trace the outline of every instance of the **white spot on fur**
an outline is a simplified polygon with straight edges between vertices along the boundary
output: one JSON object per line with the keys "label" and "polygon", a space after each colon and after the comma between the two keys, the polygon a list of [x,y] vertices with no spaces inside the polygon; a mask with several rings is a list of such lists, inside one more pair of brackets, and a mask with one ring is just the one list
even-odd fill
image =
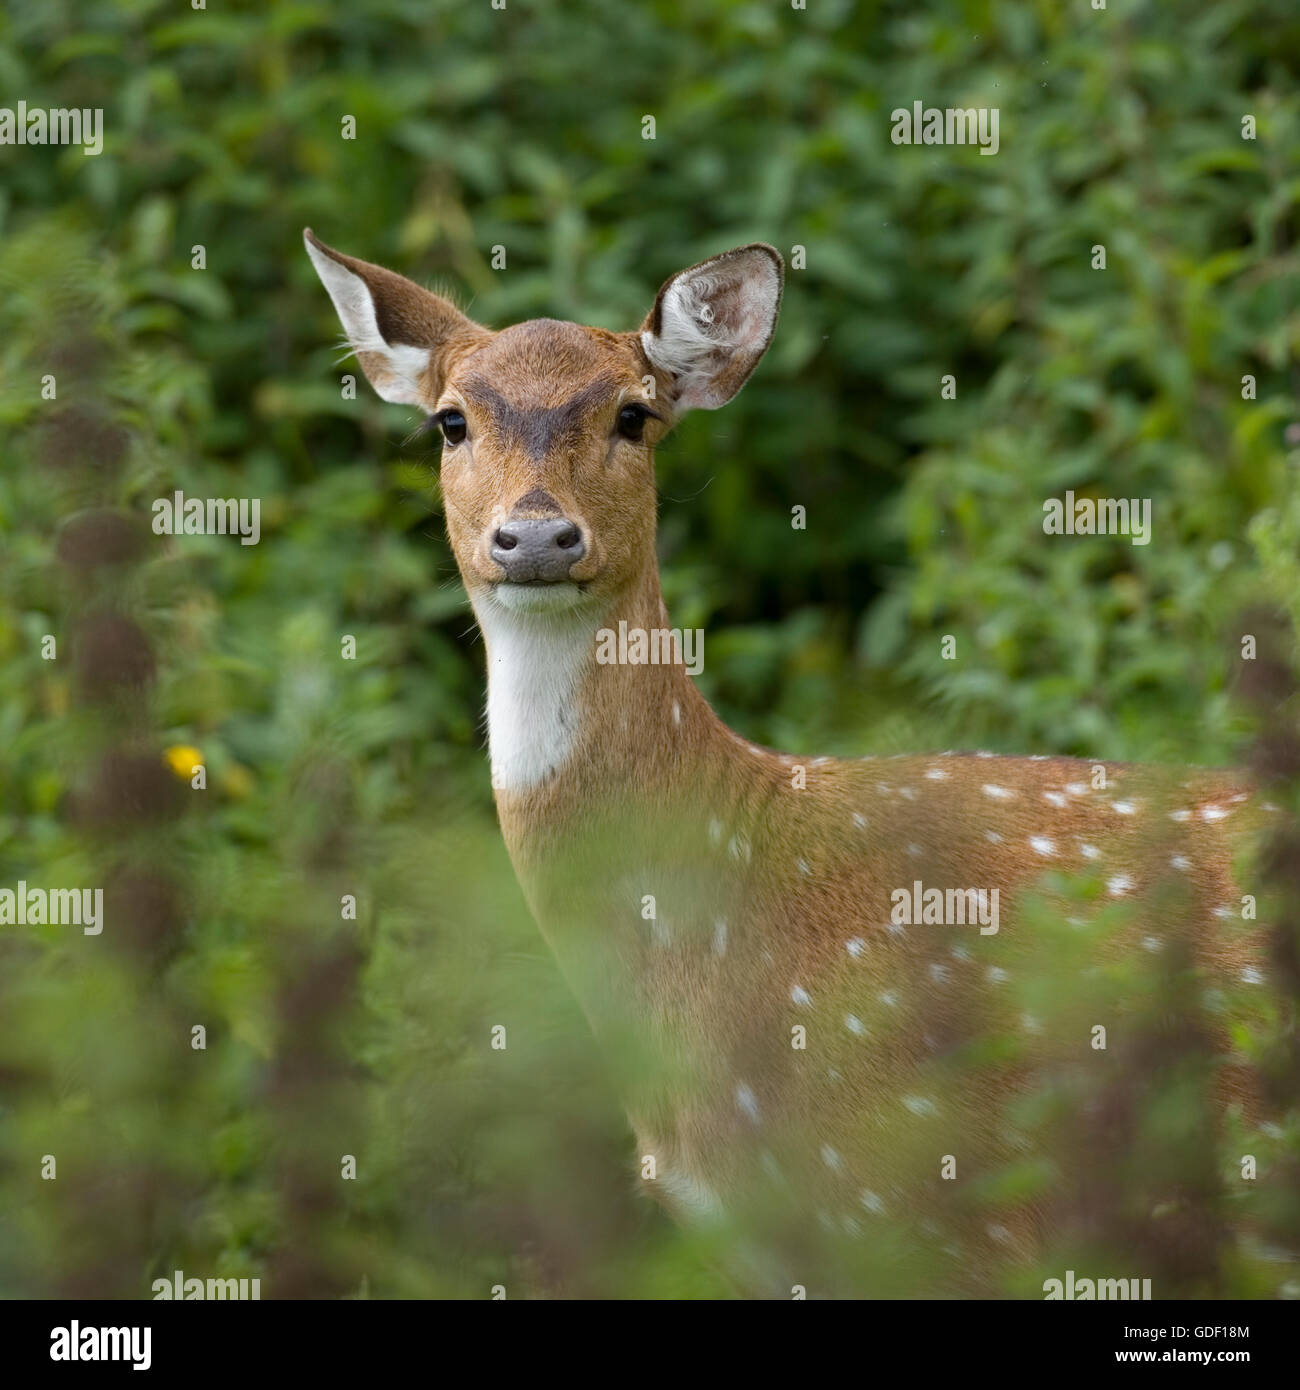
{"label": "white spot on fur", "polygon": [[1202,820],[1208,822],[1220,820],[1226,818],[1230,812],[1216,805],[1207,805],[1201,809],[1200,815]]}
{"label": "white spot on fur", "polygon": [[914,1096],[903,1096],[902,1101],[903,1105],[912,1113],[916,1115],[932,1115],[937,1114],[937,1108],[932,1100],[924,1097]]}
{"label": "white spot on fur", "polygon": [[1051,791],[1043,793],[1043,798],[1050,804],[1058,808],[1066,806],[1068,803],[1067,798],[1064,794]]}
{"label": "white spot on fur", "polygon": [[985,836],[990,842],[995,844],[1002,843],[1003,837],[997,832],[990,830],[986,830]]}
{"label": "white spot on fur", "polygon": [[852,816],[852,821],[855,827],[859,829],[865,829],[868,824],[867,819],[859,813],[855,812]]}
{"label": "white spot on fur", "polygon": [[1121,896],[1127,893],[1134,885],[1132,878],[1124,873],[1107,878],[1106,885],[1108,892],[1111,896]]}
{"label": "white spot on fur", "polygon": [[1097,847],[1085,842],[1080,842],[1080,853],[1085,859],[1094,860],[1100,858],[1100,851]]}
{"label": "white spot on fur", "polygon": [[984,784],[981,789],[983,794],[991,798],[1000,800],[1011,799],[1016,795],[1015,791],[998,785],[990,784]]}
{"label": "white spot on fur", "polygon": [[1181,823],[1190,820],[1192,812],[1188,809],[1177,809],[1169,813],[1169,818],[1174,821]]}
{"label": "white spot on fur", "polygon": [[811,997],[800,985],[794,985],[789,993],[793,1003],[799,1006],[807,1006],[811,1004]]}
{"label": "white spot on fur", "polygon": [[857,958],[862,955],[866,944],[863,938],[859,937],[855,937],[846,942],[846,949],[850,956]]}
{"label": "white spot on fur", "polygon": [[720,918],[714,922],[713,950],[716,955],[721,956],[725,954],[727,949],[727,938],[728,930],[727,923],[724,919]]}
{"label": "white spot on fur", "polygon": [[1136,802],[1126,801],[1117,801],[1110,803],[1112,807],[1118,814],[1127,815],[1135,814],[1138,808]]}
{"label": "white spot on fur", "polygon": [[936,767],[930,767],[925,771],[924,776],[930,780],[947,780],[948,774],[944,769]]}
{"label": "white spot on fur", "polygon": [[755,1124],[760,1123],[760,1110],[755,1093],[748,1084],[742,1082],[736,1086],[735,1097],[738,1108]]}
{"label": "white spot on fur", "polygon": [[1042,857],[1053,857],[1056,853],[1056,845],[1050,838],[1039,836],[1030,836],[1028,842],[1031,848]]}
{"label": "white spot on fur", "polygon": [[821,1155],[823,1163],[828,1167],[837,1171],[842,1168],[842,1160],[839,1154],[831,1146],[824,1144],[821,1147]]}
{"label": "white spot on fur", "polygon": [[879,1216],[885,1212],[885,1205],[879,1195],[869,1190],[863,1190],[859,1198],[860,1204],[867,1210]]}
{"label": "white spot on fur", "polygon": [[852,1033],[860,1036],[865,1034],[866,1030],[865,1026],[856,1015],[850,1014],[846,1016],[845,1023],[846,1028]]}
{"label": "white spot on fur", "polygon": [[1171,866],[1181,871],[1186,871],[1191,869],[1192,865],[1190,859],[1180,854],[1176,854],[1171,857],[1170,862]]}
{"label": "white spot on fur", "polygon": [[711,1221],[718,1219],[723,1213],[723,1207],[714,1190],[701,1180],[679,1169],[662,1168],[656,1180],[665,1194],[688,1220]]}
{"label": "white spot on fur", "polygon": [[674,701],[672,705],[672,717],[675,725],[680,726],[681,722],[681,710],[679,702]]}

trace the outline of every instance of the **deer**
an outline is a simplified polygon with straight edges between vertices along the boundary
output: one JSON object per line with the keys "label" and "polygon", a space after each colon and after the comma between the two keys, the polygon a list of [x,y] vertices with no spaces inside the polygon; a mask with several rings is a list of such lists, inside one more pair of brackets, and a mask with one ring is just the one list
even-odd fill
{"label": "deer", "polygon": [[[1036,1048],[1056,1067],[1109,1065],[1087,1035],[1041,1037],[1017,984],[1046,921],[1069,917],[1071,940],[1097,938],[1079,978],[1106,1007],[1085,1022],[1124,1035],[1127,1006],[1104,995],[1106,961],[1182,950],[1189,968],[1248,997],[1264,983],[1267,956],[1233,873],[1233,853],[1275,814],[1244,773],[971,752],[813,758],[766,749],[724,725],[695,685],[674,634],[653,661],[626,634],[673,633],[661,591],[656,546],[655,447],[688,411],[720,409],[750,380],[775,333],[786,278],[781,254],[763,242],[732,248],[668,277],[638,329],[616,332],[541,317],[494,331],[404,276],[330,248],[307,229],[304,244],[362,370],[383,401],[415,408],[441,436],[439,482],[447,533],[486,650],[486,735],[499,825],[525,899],[618,1076],[639,1159],[637,1182],[677,1220],[696,1230],[731,1232],[728,1259],[742,1287],[774,1294],[797,1286],[855,1295],[903,1286],[914,1240],[952,1268],[937,1287],[988,1295],[997,1270],[1040,1252],[1069,1204],[1041,1194],[990,1208],[963,1199],[960,1180],[1024,1158],[1028,1141],[1012,1105],[1034,1076]],[[1215,1040],[1221,1106],[1251,1107],[1257,1097],[1250,1066],[1220,1030]],[[1023,1041],[1010,1056],[980,1056],[974,1043],[996,1025]],[[1082,905],[1060,894],[1080,877],[1090,888]],[[909,1240],[879,1233],[899,1221]]]}

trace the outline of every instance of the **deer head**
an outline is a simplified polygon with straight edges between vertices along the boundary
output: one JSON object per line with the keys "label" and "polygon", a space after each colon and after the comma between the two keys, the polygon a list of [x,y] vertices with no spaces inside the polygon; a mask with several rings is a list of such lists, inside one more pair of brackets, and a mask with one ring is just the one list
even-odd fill
{"label": "deer head", "polygon": [[336,252],[305,231],[306,246],[366,375],[383,400],[416,406],[432,418],[442,432],[441,488],[452,547],[475,609],[552,612],[602,605],[653,574],[655,524],[654,447],[686,410],[721,407],[739,391],[771,341],[782,293],[783,262],[772,246],[742,246],[682,271],[665,282],[640,330],[620,333],[542,318],[493,332],[471,321],[447,300],[386,269]]}

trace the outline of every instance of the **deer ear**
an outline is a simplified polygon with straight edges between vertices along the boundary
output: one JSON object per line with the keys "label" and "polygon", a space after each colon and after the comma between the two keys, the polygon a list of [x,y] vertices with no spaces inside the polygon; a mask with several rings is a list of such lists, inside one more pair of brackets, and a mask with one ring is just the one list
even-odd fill
{"label": "deer ear", "polygon": [[641,344],[651,364],[672,376],[674,403],[678,411],[696,408],[715,409],[729,401],[744,384],[771,342],[782,296],[784,266],[780,254],[770,245],[757,243],[731,250],[679,273],[664,283],[641,331]]}
{"label": "deer ear", "polygon": [[365,374],[382,400],[430,409],[440,393],[451,361],[463,350],[476,346],[491,334],[464,316],[449,301],[386,269],[340,253],[322,243],[309,228],[304,230],[305,247],[336,309],[349,342]]}

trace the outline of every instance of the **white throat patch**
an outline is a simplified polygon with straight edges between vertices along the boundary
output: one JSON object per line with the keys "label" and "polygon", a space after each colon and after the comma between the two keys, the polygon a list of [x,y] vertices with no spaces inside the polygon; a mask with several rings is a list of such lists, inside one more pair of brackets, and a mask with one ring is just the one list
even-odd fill
{"label": "white throat patch", "polygon": [[486,646],[488,683],[487,714],[493,788],[523,792],[542,782],[569,760],[578,734],[578,690],[584,671],[594,662],[596,619],[591,613],[553,613],[506,609],[490,597],[475,608]]}

